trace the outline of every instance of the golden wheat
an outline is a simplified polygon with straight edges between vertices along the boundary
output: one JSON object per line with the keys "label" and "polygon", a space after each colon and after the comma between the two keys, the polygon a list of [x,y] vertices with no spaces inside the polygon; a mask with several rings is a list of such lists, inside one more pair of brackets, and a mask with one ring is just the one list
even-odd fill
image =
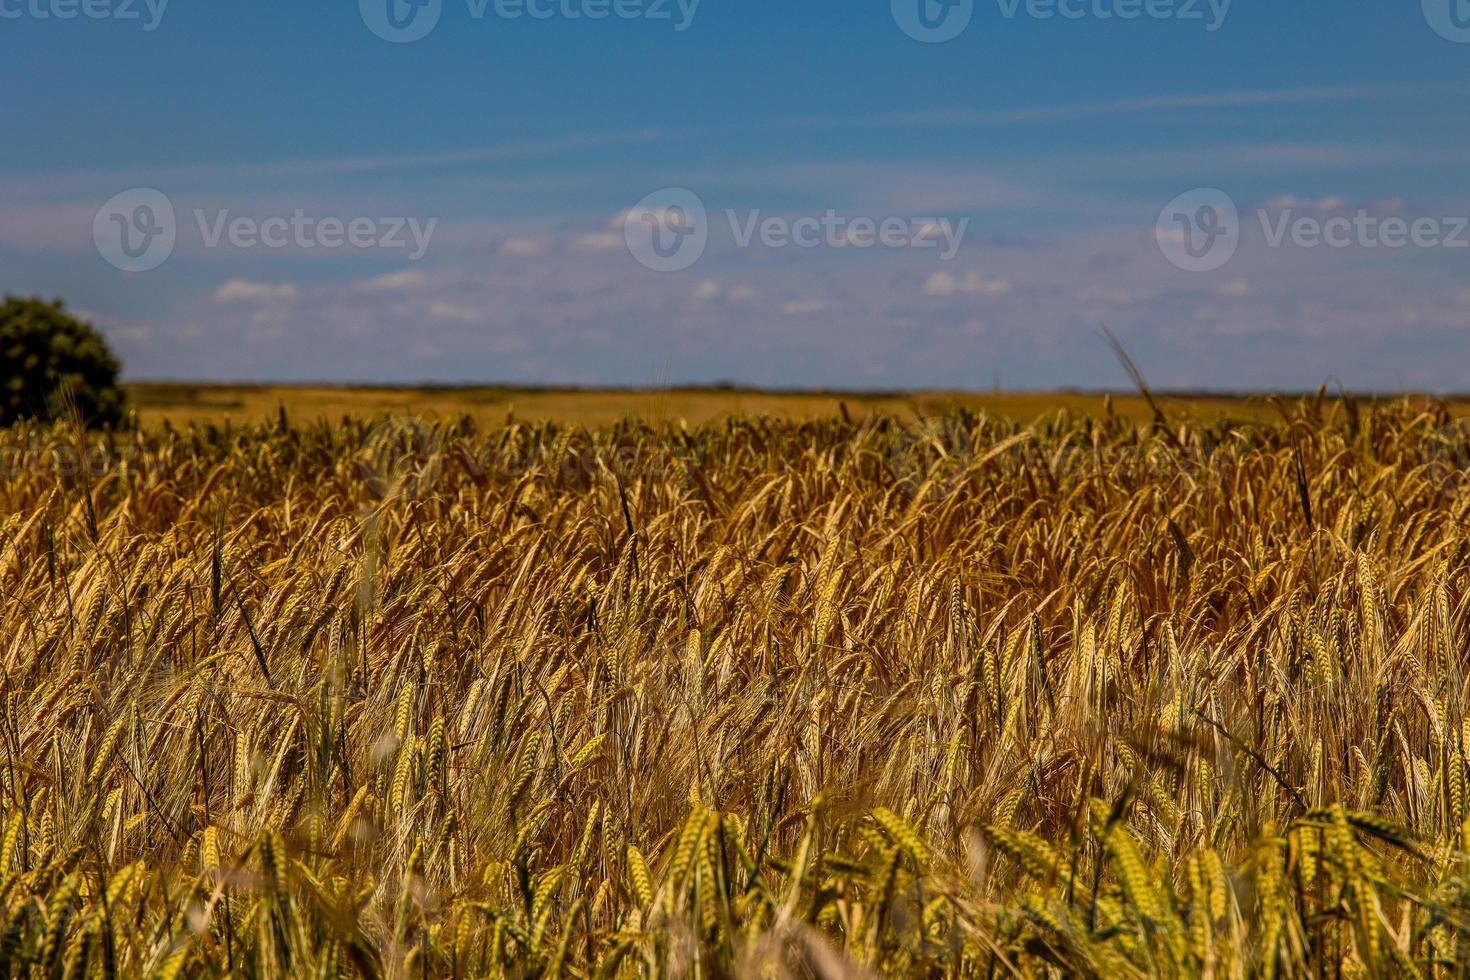
{"label": "golden wheat", "polygon": [[595,430],[518,423],[206,426],[96,437],[24,425],[0,434],[0,918],[0,972],[55,976],[501,976],[766,975],[1451,976],[1470,955],[1470,833],[1466,781],[1470,487],[1461,473],[1467,438],[1442,408],[1318,399],[1279,405],[1280,422],[1135,422],[1055,413],[1028,426],[973,413],[911,426],[891,417],[795,422],[740,417],[696,427],[631,421]]}

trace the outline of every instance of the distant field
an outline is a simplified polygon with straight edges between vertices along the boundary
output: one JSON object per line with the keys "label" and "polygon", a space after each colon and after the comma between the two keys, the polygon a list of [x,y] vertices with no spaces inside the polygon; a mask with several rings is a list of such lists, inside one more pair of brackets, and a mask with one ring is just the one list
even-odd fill
{"label": "distant field", "polygon": [[[339,419],[345,416],[411,415],[440,420],[467,414],[483,425],[503,422],[510,414],[521,421],[554,421],[589,426],[603,425],[631,416],[656,420],[685,419],[692,425],[729,415],[766,415],[795,420],[838,415],[845,408],[851,414],[875,413],[932,415],[957,407],[988,410],[1026,422],[1059,409],[1100,416],[1107,412],[1107,395],[1088,393],[966,393],[944,392],[878,393],[769,392],[732,389],[601,390],[485,388],[401,388],[195,385],[191,384],[138,384],[128,386],[129,395],[145,427],[168,421],[178,426],[193,421],[246,421],[275,416],[283,406],[293,420]],[[1253,419],[1277,415],[1264,398],[1161,397],[1163,405],[1198,417],[1222,416]],[[1150,414],[1144,399],[1135,395],[1112,396],[1113,412],[1143,422]]]}

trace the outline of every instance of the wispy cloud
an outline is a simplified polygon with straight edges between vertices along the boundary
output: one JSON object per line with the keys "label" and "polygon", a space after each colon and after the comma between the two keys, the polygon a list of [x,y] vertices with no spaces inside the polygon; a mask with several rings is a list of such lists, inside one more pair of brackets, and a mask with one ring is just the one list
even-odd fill
{"label": "wispy cloud", "polygon": [[1343,102],[1422,96],[1426,90],[1393,86],[1317,86],[1262,90],[1246,90],[1135,97],[1054,105],[996,109],[938,109],[907,111],[858,117],[793,118],[782,121],[786,125],[809,126],[970,125],[1044,122],[1132,113],[1198,109],[1227,109],[1279,105]]}
{"label": "wispy cloud", "polygon": [[295,285],[253,282],[240,279],[230,279],[221,285],[213,295],[214,302],[222,304],[241,303],[262,303],[291,301],[298,297],[299,291]]}
{"label": "wispy cloud", "polygon": [[80,191],[99,186],[121,186],[156,183],[215,183],[234,180],[325,177],[428,170],[499,161],[558,157],[571,153],[622,144],[650,143],[663,138],[664,132],[654,127],[623,132],[583,135],[536,141],[518,141],[484,146],[409,154],[352,155],[307,159],[266,161],[244,164],[206,164],[106,170],[88,170],[40,174],[0,172],[6,193],[20,197]]}
{"label": "wispy cloud", "polygon": [[428,308],[429,315],[437,319],[452,320],[467,323],[472,323],[482,320],[483,316],[479,311],[463,305],[445,302],[432,302]]}
{"label": "wispy cloud", "polygon": [[387,274],[357,282],[354,287],[355,291],[371,293],[396,292],[406,292],[422,289],[429,285],[430,281],[428,274],[422,270],[411,269]]}
{"label": "wispy cloud", "polygon": [[925,295],[943,297],[958,295],[984,295],[993,296],[1007,294],[1011,289],[1011,283],[1004,279],[988,279],[973,271],[965,272],[961,277],[943,270],[931,276],[925,283],[922,290]]}
{"label": "wispy cloud", "polygon": [[598,251],[609,251],[621,249],[626,245],[622,236],[609,232],[593,232],[580,235],[575,239],[575,246],[580,249]]}
{"label": "wispy cloud", "polygon": [[[367,154],[237,163],[38,173],[0,171],[6,195],[25,198],[105,186],[156,183],[205,183],[235,180],[324,177],[421,171],[503,161],[551,158],[618,145],[654,143],[670,138],[667,128],[652,126],[626,131],[579,135],[543,140],[527,140],[418,153]],[[757,130],[770,126],[831,127],[913,125],[987,125],[1065,120],[1131,113],[1154,113],[1181,110],[1225,109],[1423,97],[1438,89],[1385,86],[1345,85],[1177,94],[998,109],[925,109],[855,117],[806,117],[777,119],[765,124],[755,121],[736,128]]]}
{"label": "wispy cloud", "polygon": [[497,249],[500,254],[524,256],[534,256],[543,254],[547,249],[547,243],[544,239],[512,237],[501,242]]}

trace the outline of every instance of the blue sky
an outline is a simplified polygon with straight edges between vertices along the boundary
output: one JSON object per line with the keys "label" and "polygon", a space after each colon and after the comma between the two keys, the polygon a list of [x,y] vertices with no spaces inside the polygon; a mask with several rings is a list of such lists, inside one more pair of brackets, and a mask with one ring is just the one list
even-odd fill
{"label": "blue sky", "polygon": [[[918,0],[533,0],[442,0],[433,31],[412,43],[391,43],[369,29],[389,0],[317,3],[126,0],[0,0],[0,126],[0,291],[64,297],[109,333],[134,378],[651,384],[724,380],[779,386],[1093,388],[1126,384],[1099,333],[1112,328],[1159,387],[1312,388],[1333,376],[1356,388],[1470,389],[1470,124],[1470,0],[1332,4],[1249,0],[1064,0],[1063,5],[992,0],[927,13],[958,36],[939,44],[910,37]],[[704,248],[688,267],[659,272],[640,261],[639,234],[670,234],[670,187],[693,194]],[[158,209],[139,212],[138,188],[157,190],[173,213],[166,257],[147,272],[117,269],[106,235],[157,229]],[[1236,212],[1228,262],[1180,269],[1176,222],[1223,216],[1218,189]],[[1311,233],[1336,220],[1344,245],[1318,244]],[[1418,239],[1394,248],[1395,221],[1420,230]],[[887,222],[895,234],[881,244],[864,232]],[[340,241],[355,221],[362,240]]]}

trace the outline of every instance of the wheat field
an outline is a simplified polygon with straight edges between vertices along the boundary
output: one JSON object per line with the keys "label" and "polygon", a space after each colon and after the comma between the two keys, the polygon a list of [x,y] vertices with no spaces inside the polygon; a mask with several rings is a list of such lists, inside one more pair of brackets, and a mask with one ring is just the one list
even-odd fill
{"label": "wheat field", "polygon": [[4,665],[0,732],[0,973],[41,976],[432,977],[1455,976],[1470,953],[1470,815],[1466,799],[1467,435],[1442,407],[1318,398],[1278,404],[1274,418],[1237,422],[1054,413],[1024,424],[987,414],[621,423],[599,427],[395,419],[173,426],[105,437],[23,426],[0,433],[0,595]]}

